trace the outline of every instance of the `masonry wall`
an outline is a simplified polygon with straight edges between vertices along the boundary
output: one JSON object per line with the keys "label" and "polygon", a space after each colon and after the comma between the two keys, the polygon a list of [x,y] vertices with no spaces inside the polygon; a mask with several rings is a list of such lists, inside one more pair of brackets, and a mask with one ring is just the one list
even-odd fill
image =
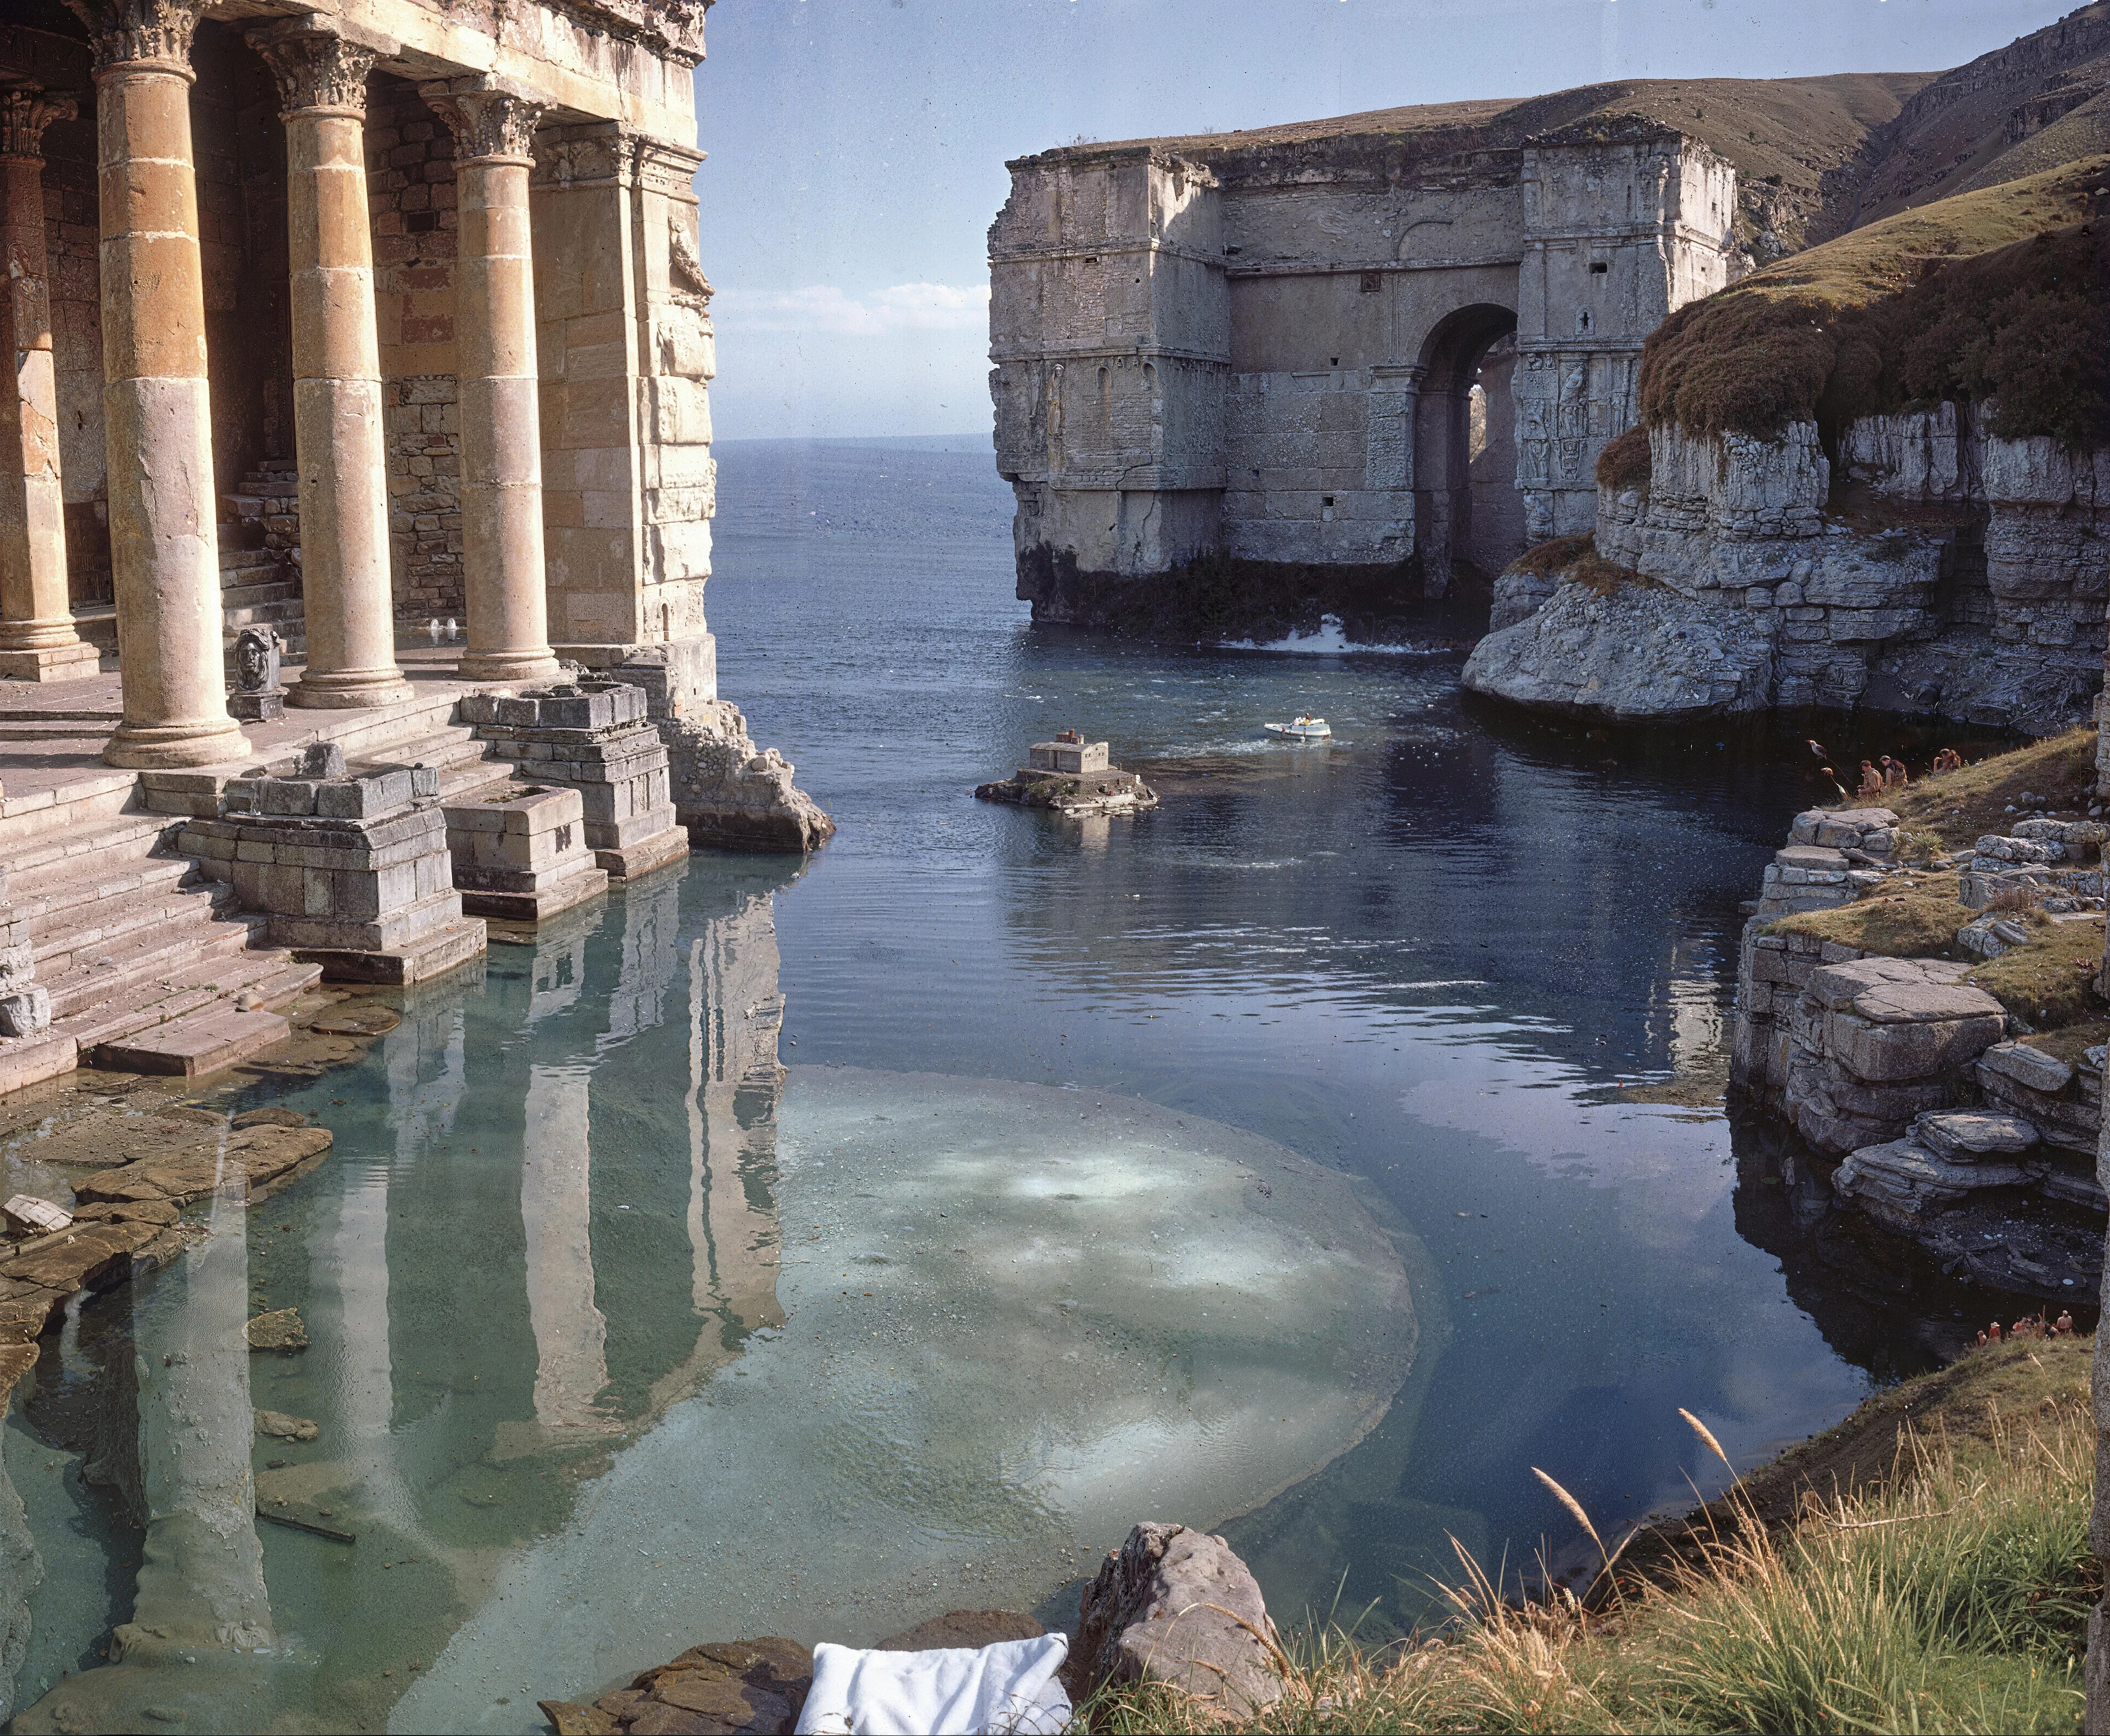
{"label": "masonry wall", "polygon": [[[1165,570],[1207,549],[1289,568],[1359,568],[1401,601],[1443,591],[1455,559],[1492,574],[1533,541],[1591,522],[1597,451],[1636,419],[1639,350],[1669,310],[1727,281],[1734,171],[1691,141],[1637,122],[1609,136],[1506,150],[1447,149],[1423,158],[1391,142],[1347,137],[1211,153],[1205,141],[1070,149],[1012,163],[1012,194],[991,232],[993,359],[999,468],[1017,488],[1021,594],[1043,607],[1048,571],[1126,580]],[[1501,425],[1471,438],[1469,398]]]}

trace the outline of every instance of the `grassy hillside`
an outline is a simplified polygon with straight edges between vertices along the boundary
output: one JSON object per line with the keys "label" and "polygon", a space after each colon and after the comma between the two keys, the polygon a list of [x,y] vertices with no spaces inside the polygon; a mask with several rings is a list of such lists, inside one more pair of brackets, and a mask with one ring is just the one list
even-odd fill
{"label": "grassy hillside", "polygon": [[1947,397],[2001,400],[1993,432],[2011,436],[2049,434],[2078,449],[2110,438],[2110,229],[2106,229],[2110,159],[2099,156],[1899,214],[1787,259],[1673,315],[1649,340],[1642,365],[1641,414],[1651,425],[1674,421],[1696,432],[1775,433],[1786,421],[1813,418],[1833,428],[1859,415],[1930,404]]}
{"label": "grassy hillside", "polygon": [[[2109,149],[2099,97],[2110,75],[2110,3],[2084,5],[2054,23],[1940,76],[1913,94],[1893,122],[1872,132],[1849,197],[1840,201],[1828,227],[1817,238],[1967,190],[2042,171],[2062,161]],[[2092,115],[2077,112],[2082,104],[2094,107]]]}

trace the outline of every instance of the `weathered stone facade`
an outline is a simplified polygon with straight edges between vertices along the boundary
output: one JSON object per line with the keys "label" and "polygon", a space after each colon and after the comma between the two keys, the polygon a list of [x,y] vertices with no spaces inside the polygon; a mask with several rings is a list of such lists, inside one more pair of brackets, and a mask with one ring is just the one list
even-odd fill
{"label": "weathered stone facade", "polygon": [[1019,585],[1040,619],[1090,618],[1094,596],[1211,554],[1287,568],[1338,568],[1397,599],[1443,594],[1457,562],[1491,576],[1528,543],[1590,527],[1595,509],[1593,465],[1602,444],[1635,421],[1640,346],[1668,312],[1727,283],[1742,258],[1732,245],[1736,172],[1691,138],[1630,120],[1515,142],[1454,126],[1420,137],[1341,132],[1254,145],[1237,136],[1067,147],[1012,162],[1012,194],[990,231],[992,350],[999,470],[1017,486]]}
{"label": "weathered stone facade", "polygon": [[[24,355],[0,510],[8,584],[0,590],[0,672],[48,680],[97,667],[96,645],[119,644],[127,712],[108,753],[114,763],[163,766],[237,761],[244,739],[225,715],[221,656],[236,627],[278,602],[265,581],[305,593],[288,703],[344,708],[403,698],[393,649],[398,624],[454,620],[470,679],[546,681],[564,658],[596,670],[644,661],[660,673],[654,719],[669,724],[719,703],[704,604],[714,497],[708,384],[715,369],[709,295],[695,240],[694,69],[707,0],[532,0],[500,30],[438,0],[344,0],[316,11],[260,8],[234,0],[84,0],[0,25],[9,324]],[[134,301],[130,264],[156,287]],[[97,188],[126,189],[125,208],[106,206]],[[711,792],[696,788],[684,810],[708,811]]]}

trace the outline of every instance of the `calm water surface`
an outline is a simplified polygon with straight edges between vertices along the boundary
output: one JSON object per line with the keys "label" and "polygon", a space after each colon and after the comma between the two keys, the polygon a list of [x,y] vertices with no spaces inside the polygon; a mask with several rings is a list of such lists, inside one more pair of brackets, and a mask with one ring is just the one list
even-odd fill
{"label": "calm water surface", "polygon": [[[408,999],[404,1023],[347,1067],[227,1087],[215,1105],[286,1102],[334,1129],[332,1161],[242,1226],[247,1261],[198,1260],[79,1311],[7,1425],[7,1462],[43,1571],[20,1700],[60,1684],[90,1727],[180,1709],[196,1729],[269,1715],[366,1727],[534,1729],[534,1698],[587,1695],[697,1639],[764,1631],[866,1641],[960,1603],[1022,1603],[1063,1621],[1098,1553],[1143,1517],[1225,1529],[1284,1621],[1339,1606],[1382,1635],[1414,1621],[1457,1539],[1483,1560],[1579,1562],[1575,1526],[1530,1474],[1543,1467],[1612,1530],[1720,1481],[1677,1409],[1693,1410],[1744,1463],[1836,1420],[1875,1384],[1936,1358],[1975,1304],[1839,1223],[1761,1128],[1733,1128],[1718,1104],[1738,911],[1791,812],[1818,796],[1800,735],[1761,731],[1620,738],[1490,714],[1460,701],[1455,653],[1142,647],[1032,629],[1010,594],[1009,501],[985,450],[969,442],[727,445],[712,601],[722,685],[840,828],[810,864],[703,856]],[[181,1399],[241,1435],[250,1404],[316,1421],[316,1442],[256,1441],[259,1500],[358,1535],[355,1546],[267,1524],[249,1557],[274,1638],[174,1707],[168,1669],[83,1669],[134,1606],[142,1519],[224,1498],[196,1467],[124,1469],[154,1397],[111,1371],[153,1366],[156,1342],[266,1306],[301,1309],[315,1348],[251,1361],[247,1396]],[[1086,824],[976,802],[971,791],[1061,727],[1103,739],[1164,798],[1150,815]],[[1259,726],[1308,709],[1332,720],[1330,745],[1278,744]],[[8,1184],[38,1182],[33,1136],[7,1147]]]}

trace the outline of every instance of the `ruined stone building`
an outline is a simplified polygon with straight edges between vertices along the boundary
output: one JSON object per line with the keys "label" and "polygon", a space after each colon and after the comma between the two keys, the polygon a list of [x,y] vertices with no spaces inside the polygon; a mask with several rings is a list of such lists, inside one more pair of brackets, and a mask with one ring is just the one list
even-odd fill
{"label": "ruined stone building", "polygon": [[[411,982],[482,952],[481,914],[536,920],[704,843],[802,850],[832,830],[718,694],[703,594],[710,569],[712,323],[696,237],[694,82],[708,0],[12,0],[0,22],[0,343],[16,355],[16,387],[0,396],[0,711],[11,714],[0,782],[1,1089],[84,1060],[196,1072],[272,1038],[274,1013],[317,973]],[[248,973],[205,968],[234,952]]]}
{"label": "ruined stone building", "polygon": [[1590,527],[1599,449],[1636,420],[1639,350],[1669,310],[1723,286],[1740,266],[1735,170],[1694,138],[1649,120],[1619,116],[1536,135],[1475,120],[1461,104],[1225,135],[1065,147],[1012,162],[1012,195],[990,231],[992,359],[999,470],[1016,485],[1019,590],[1039,619],[1095,621],[1135,584],[1212,553],[1313,578],[1350,606],[1377,607],[1442,594],[1462,567],[1489,578],[1530,543]]}

